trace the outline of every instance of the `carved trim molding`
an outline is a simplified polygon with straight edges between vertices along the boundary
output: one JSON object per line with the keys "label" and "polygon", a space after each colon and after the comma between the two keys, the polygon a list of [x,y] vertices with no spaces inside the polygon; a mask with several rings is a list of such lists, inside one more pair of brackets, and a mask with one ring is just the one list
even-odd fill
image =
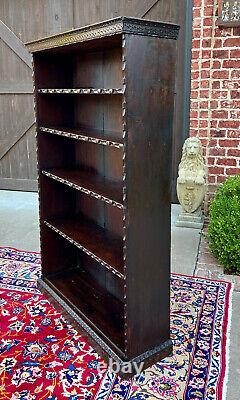
{"label": "carved trim molding", "polygon": [[[55,306],[60,307],[66,311],[80,327],[98,343],[104,351],[121,365],[125,362],[126,358],[122,352],[118,348],[118,353],[122,355],[119,357],[99,336],[79,315],[75,313],[61,297],[54,291],[52,289],[43,279],[39,278],[38,281],[38,287],[42,292],[42,288],[47,296],[52,302],[52,299],[56,301]],[[134,363],[132,362],[139,363],[143,361],[147,361],[148,357],[150,359],[158,353],[169,349],[169,354],[172,348],[172,340],[168,340],[156,347],[146,352],[139,356],[132,359],[127,362]]]}
{"label": "carved trim molding", "polygon": [[157,37],[171,39],[176,40],[178,36],[179,26],[177,25],[165,23],[154,21],[149,21],[142,19],[125,18],[123,24],[123,33],[131,34]]}
{"label": "carved trim molding", "polygon": [[149,21],[141,19],[124,17],[120,17],[113,19],[85,27],[69,31],[34,41],[25,44],[30,52],[34,52],[81,42],[96,39],[113,35],[126,33],[130,34],[160,37],[160,38],[177,39],[179,30],[179,26],[174,24],[158,22],[156,21]]}
{"label": "carved trim molding", "polygon": [[123,143],[119,143],[113,140],[109,140],[96,138],[82,134],[81,133],[77,134],[57,129],[54,129],[45,127],[41,127],[40,126],[39,131],[49,133],[74,139],[78,140],[97,144],[107,146],[118,148],[123,148]]}

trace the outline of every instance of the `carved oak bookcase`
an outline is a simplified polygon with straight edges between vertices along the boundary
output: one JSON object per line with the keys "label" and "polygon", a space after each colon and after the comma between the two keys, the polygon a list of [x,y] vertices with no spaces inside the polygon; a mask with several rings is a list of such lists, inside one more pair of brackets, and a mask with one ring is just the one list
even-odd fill
{"label": "carved oak bookcase", "polygon": [[27,44],[29,51],[33,53],[39,177],[40,222],[42,265],[42,277],[39,281],[39,287],[80,326],[103,356],[112,357],[120,362],[128,361],[145,362],[145,366],[170,354],[172,350],[170,335],[170,209],[171,187],[171,154],[176,52],[176,43],[179,27],[175,25],[124,17],[120,17],[108,21],[35,41]]}

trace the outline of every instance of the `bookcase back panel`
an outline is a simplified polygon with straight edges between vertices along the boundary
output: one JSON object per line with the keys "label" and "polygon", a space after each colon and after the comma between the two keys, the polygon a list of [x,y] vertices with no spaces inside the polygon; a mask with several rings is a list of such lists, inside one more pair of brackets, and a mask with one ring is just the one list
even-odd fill
{"label": "bookcase back panel", "polygon": [[[77,257],[78,249],[70,243],[50,229],[42,222],[41,226],[41,238],[42,236],[41,251],[42,275],[47,278],[55,275],[64,271],[70,271],[77,267]],[[51,243],[51,246],[48,244]]]}
{"label": "bookcase back panel", "polygon": [[116,88],[121,87],[122,83],[122,48],[113,48],[105,51],[91,52],[86,53],[82,52],[74,61],[74,73],[73,86],[83,88],[85,87],[90,88]]}
{"label": "bookcase back panel", "polygon": [[106,229],[107,229],[114,234],[122,238],[123,234],[123,211],[118,208],[105,205],[105,223]]}
{"label": "bookcase back panel", "polygon": [[66,174],[68,169],[74,169],[79,172],[83,171],[87,171],[92,174],[114,182],[122,182],[123,165],[122,158],[122,149],[100,145],[92,143],[88,143],[77,140],[39,131],[38,136],[39,158],[39,165],[41,170],[47,169],[55,169],[59,168],[66,169]]}
{"label": "bookcase back panel", "polygon": [[38,110],[37,108],[38,125],[44,127],[49,127],[81,128],[88,131],[91,136],[91,130],[95,132],[99,132],[102,136],[107,135],[108,139],[116,139],[116,137],[122,138],[122,95],[94,95],[58,94],[38,94],[37,99]]}
{"label": "bookcase back panel", "polygon": [[37,88],[72,88],[73,86],[73,73],[74,59],[72,55],[68,55],[67,57],[64,57],[57,55],[40,54],[42,53],[36,55],[35,62],[34,61],[36,73],[37,78],[35,83]]}
{"label": "bookcase back panel", "polygon": [[[42,226],[42,237],[44,240],[42,247],[43,251],[42,262],[42,266],[43,276],[45,280],[60,296],[65,301],[82,317],[87,314],[87,320],[91,322],[95,328],[105,335],[117,346],[123,350],[124,346],[124,336],[123,321],[124,317],[123,294],[123,281],[116,276],[113,276],[100,265],[70,243],[66,241],[46,226]],[[48,241],[52,243],[48,247]]]}
{"label": "bookcase back panel", "polygon": [[88,51],[73,49],[71,52],[67,51],[65,57],[61,54],[54,53],[50,54],[47,52],[37,54],[35,58],[35,69],[37,77],[35,83],[38,89],[69,88],[117,88],[122,86],[122,56],[121,41],[117,47],[110,48],[102,50],[94,51],[92,50]]}
{"label": "bookcase back panel", "polygon": [[40,174],[39,179],[41,189],[40,194],[40,213],[41,221],[62,217],[63,218],[72,218],[76,216],[76,192],[66,186],[52,180],[47,177]]}
{"label": "bookcase back panel", "polygon": [[76,212],[77,214],[81,214],[85,217],[94,222],[98,225],[104,228],[105,226],[105,215],[104,211],[105,209],[105,204],[100,201],[95,200],[87,196],[83,196],[82,194],[78,193],[77,192],[76,203]]}
{"label": "bookcase back panel", "polygon": [[77,142],[76,141],[75,145],[76,167],[85,169],[101,175],[104,176],[104,157],[105,151],[104,146],[96,145],[91,143]]}
{"label": "bookcase back panel", "polygon": [[111,132],[122,134],[122,95],[95,95],[80,95],[75,98],[75,126],[84,126],[88,128],[94,128],[103,131],[105,131],[111,134]]}
{"label": "bookcase back panel", "polygon": [[82,218],[89,220],[108,231],[111,234],[120,238],[121,240],[123,233],[123,210],[108,204],[106,204],[100,200],[88,196],[78,191],[41,174],[40,177],[40,186],[42,189],[40,193],[41,209],[41,220],[50,220],[54,218],[77,218],[81,221]]}
{"label": "bookcase back panel", "polygon": [[117,149],[113,147],[109,147],[111,148],[105,149],[104,160],[104,167],[105,165],[104,173],[105,177],[111,180],[122,181],[123,171],[123,155],[122,150]]}
{"label": "bookcase back panel", "polygon": [[119,300],[123,303],[124,297],[124,281],[116,275],[105,269],[97,262],[82,252],[79,252],[78,257],[78,267],[83,270],[87,272],[102,288]]}
{"label": "bookcase back panel", "polygon": [[65,167],[67,168],[75,166],[75,153],[74,140],[69,139],[64,137],[61,137],[47,133],[42,132],[38,132],[38,136],[37,138],[39,151],[38,152],[39,166],[41,171],[45,169],[58,168]]}
{"label": "bookcase back panel", "polygon": [[100,201],[81,194],[77,194],[76,205],[76,214],[83,214],[87,218],[91,220],[100,226],[104,228],[113,234],[118,236],[118,237],[122,238],[123,232],[123,210],[104,203]]}
{"label": "bookcase back panel", "polygon": [[85,143],[81,142],[75,144],[76,163],[76,167],[86,169],[94,172],[107,178],[111,180],[118,181],[122,181],[123,166],[122,155],[122,150],[111,147],[102,146],[89,143]]}
{"label": "bookcase back panel", "polygon": [[74,96],[70,95],[53,94],[49,95],[43,94],[38,94],[37,99],[37,110],[38,126],[67,126],[72,127],[74,122]]}

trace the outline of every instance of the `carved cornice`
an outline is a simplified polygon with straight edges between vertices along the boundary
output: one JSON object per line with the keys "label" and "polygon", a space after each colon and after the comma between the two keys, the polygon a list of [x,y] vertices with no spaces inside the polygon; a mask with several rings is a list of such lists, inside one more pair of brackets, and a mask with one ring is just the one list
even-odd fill
{"label": "carved cornice", "polygon": [[128,18],[123,18],[123,33],[133,34],[137,35],[152,36],[163,38],[172,39],[177,40],[178,34],[180,27],[177,25],[173,24],[154,21],[150,21],[142,19]]}
{"label": "carved cornice", "polygon": [[25,43],[30,52],[34,52],[78,43],[91,40],[124,33],[129,34],[149,36],[171,39],[177,39],[178,36],[179,26],[174,24],[151,21],[140,19],[124,17],[120,17],[92,25],[51,36],[31,42]]}

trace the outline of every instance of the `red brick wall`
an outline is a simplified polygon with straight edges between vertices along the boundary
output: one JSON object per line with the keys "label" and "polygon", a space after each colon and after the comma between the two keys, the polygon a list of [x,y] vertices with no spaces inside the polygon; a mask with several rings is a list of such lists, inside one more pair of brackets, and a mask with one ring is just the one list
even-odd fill
{"label": "red brick wall", "polygon": [[240,58],[240,28],[219,28],[217,24],[218,0],[193,0],[194,5],[193,14],[193,29],[192,54],[190,128],[190,136],[198,136],[202,142],[208,170],[208,198],[215,190],[217,185],[225,180],[227,176],[240,173]]}

